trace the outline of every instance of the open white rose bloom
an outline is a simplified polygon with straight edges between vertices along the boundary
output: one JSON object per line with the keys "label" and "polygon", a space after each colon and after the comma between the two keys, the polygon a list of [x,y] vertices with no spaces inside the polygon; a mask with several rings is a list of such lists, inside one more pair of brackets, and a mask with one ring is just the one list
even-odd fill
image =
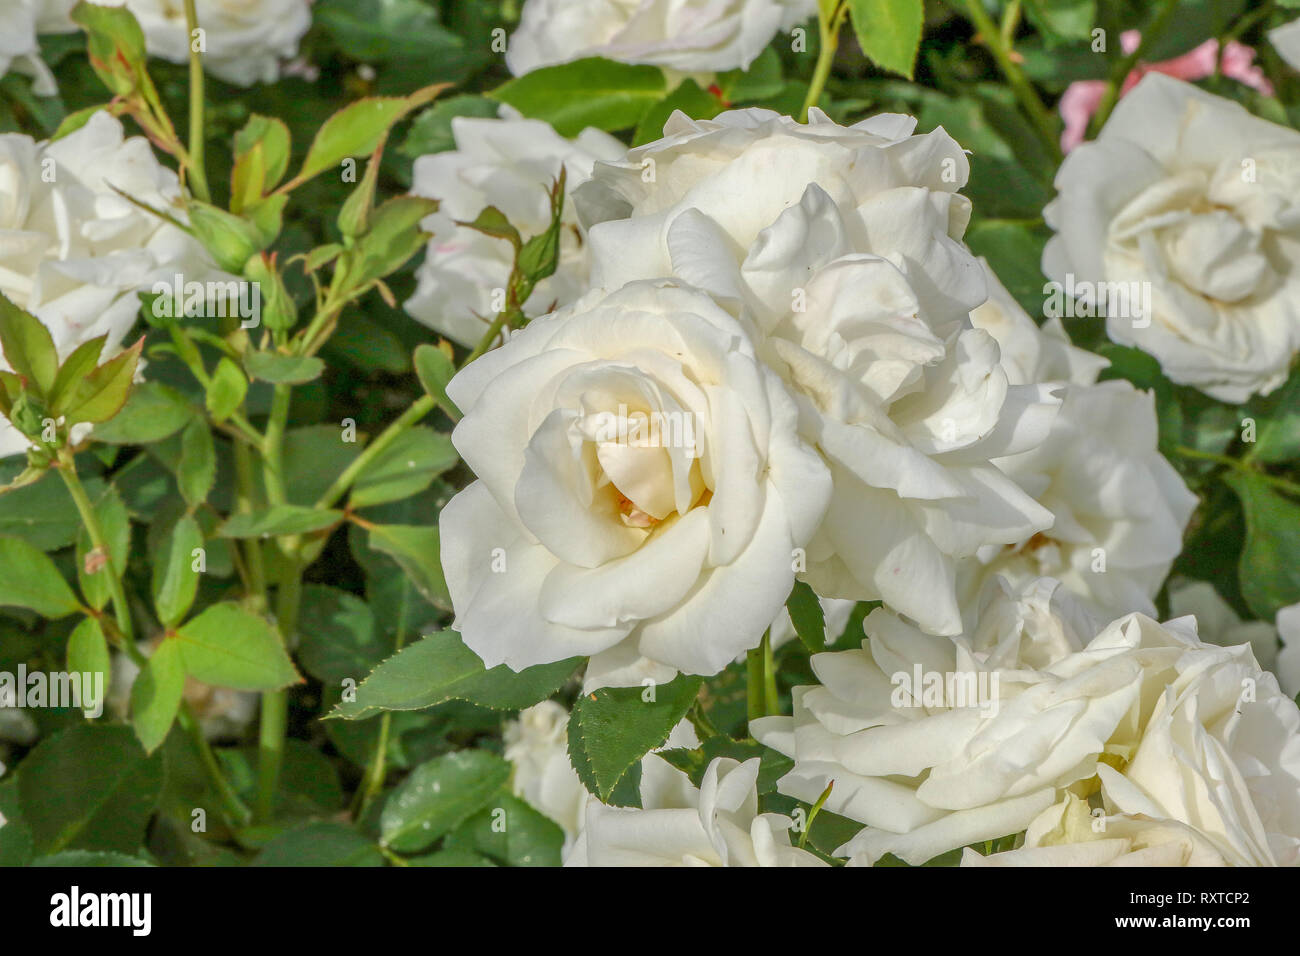
{"label": "open white rose bloom", "polygon": [[788,30],[816,14],[816,0],[526,0],[518,27],[510,38],[506,61],[512,73],[518,76],[539,68],[595,56],[628,63],[655,65],[686,73],[708,73],[747,68],[769,44],[777,32]]}
{"label": "open white rose bloom", "polygon": [[987,297],[983,271],[961,241],[971,204],[957,192],[969,172],[965,154],[942,130],[913,136],[914,119],[884,114],[844,128],[814,110],[807,126],[763,110],[744,110],[698,122],[674,115],[662,140],[631,151],[622,163],[597,163],[591,182],[577,191],[579,213],[591,225],[592,284],[613,290],[634,279],[673,274],[702,289],[744,321],[763,360],[778,373],[798,404],[800,433],[823,455],[835,486],[825,522],[807,546],[805,578],[823,598],[883,600],[934,634],[961,630],[954,563],[988,545],[1016,544],[1049,527],[1053,516],[991,462],[1033,448],[1046,437],[1059,402],[1048,385],[1009,383],[994,338],[970,326],[968,312]]}
{"label": "open white rose bloom", "polygon": [[644,866],[789,867],[827,865],[812,853],[790,844],[791,817],[759,812],[756,785],[761,762],[756,758],[741,763],[729,758],[716,758],[708,766],[698,789],[684,772],[653,756],[643,763],[640,808],[620,808],[589,801],[584,829],[565,861],[566,866]]}
{"label": "open white rose bloom", "polygon": [[[867,826],[836,853],[868,865],[890,852],[914,866],[963,846],[1013,835],[1035,824],[1039,831],[1059,827],[1060,810],[1041,818],[1070,794],[1097,799],[1104,815],[1160,822],[1167,830],[1162,836],[1133,834],[1123,853],[1177,836],[1183,844],[1181,863],[1213,851],[1231,865],[1296,865],[1300,858],[1300,711],[1253,658],[1248,645],[1225,648],[1200,641],[1192,617],[1161,625],[1139,613],[1123,617],[1091,636],[1090,616],[1055,582],[1045,579],[990,597],[972,634],[952,640],[929,637],[884,611],[872,612],[863,650],[817,655],[812,662],[822,686],[796,689],[794,718],[766,718],[753,724],[758,739],[793,758],[796,766],[779,784],[781,792],[812,802],[834,781],[827,807]],[[1097,863],[1110,859],[1101,847],[1092,847]]]}
{"label": "open white rose bloom", "polygon": [[[474,221],[486,207],[496,207],[527,238],[543,233],[552,219],[548,194],[554,180],[565,170],[568,195],[589,178],[595,161],[620,157],[625,149],[615,138],[591,128],[572,141],[562,138],[546,123],[508,115],[500,119],[458,117],[451,122],[457,149],[417,158],[414,168],[412,193],[440,200],[440,210],[421,225],[432,237],[424,262],[417,272],[418,288],[404,306],[412,316],[454,341],[471,348],[483,337],[502,305],[493,300],[506,289],[513,261],[511,244],[461,224]],[[571,202],[565,201],[559,260],[555,274],[539,283],[522,307],[530,315],[569,305],[586,291],[589,270],[586,240]]]}
{"label": "open white rose bloom", "polygon": [[[94,113],[83,128],[55,142],[41,143],[17,134],[0,135],[0,293],[38,318],[50,332],[61,358],[95,337],[106,336],[105,355],[116,352],[136,321],[142,304],[136,294],[159,281],[171,284],[176,274],[199,278],[216,274],[215,267],[200,245],[183,230],[125,199],[118,190],[183,222],[180,186],[174,173],[160,165],[144,137],[125,137],[121,123],[103,111]],[[18,454],[27,449],[28,441],[0,415],[0,455]]]}
{"label": "open white rose bloom", "polygon": [[1158,449],[1158,426],[1153,396],[1122,380],[1096,381],[1107,360],[1072,345],[1059,319],[1049,319],[1040,329],[989,271],[990,300],[971,314],[973,324],[996,338],[1008,380],[1015,384],[1057,383],[1064,401],[1047,439],[1037,448],[996,461],[997,466],[1053,514],[1053,526],[1027,540],[1007,547],[989,546],[962,567],[963,590],[968,607],[992,575],[1002,575],[1019,584],[1043,575],[1058,579],[1107,619],[1132,611],[1155,615],[1154,599],[1182,547],[1183,534],[1198,500]]}
{"label": "open white rose bloom", "polygon": [[672,679],[676,672],[712,675],[759,642],[795,583],[794,549],[805,545],[824,514],[831,486],[828,468],[797,433],[797,408],[775,375],[759,361],[739,322],[702,293],[664,280],[632,283],[608,297],[597,291],[560,313],[539,319],[460,373],[447,389],[464,414],[452,439],[479,479],[448,503],[442,515],[442,559],[461,637],[490,667],[503,663],[514,669],[590,654],[589,685]]}
{"label": "open white rose bloom", "polygon": [[1111,339],[1153,354],[1170,380],[1195,387],[1224,402],[1237,403],[1281,386],[1300,347],[1300,194],[1300,132],[1256,118],[1239,105],[1154,71],[1122,99],[1097,139],[1070,152],[1056,176],[1057,198],[1043,211],[1048,224],[1057,231],[1044,252],[1043,272],[1066,289],[1090,290],[1106,316]]}

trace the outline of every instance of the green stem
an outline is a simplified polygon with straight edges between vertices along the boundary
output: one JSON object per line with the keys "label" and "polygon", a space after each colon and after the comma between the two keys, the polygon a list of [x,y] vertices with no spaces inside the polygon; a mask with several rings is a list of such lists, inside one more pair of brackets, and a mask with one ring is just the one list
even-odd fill
{"label": "green stem", "polygon": [[[106,568],[117,627],[120,633],[123,649],[137,666],[143,669],[148,661],[135,642],[129,606],[120,576],[109,555],[104,534],[89,498],[75,470],[75,458],[64,450],[59,469],[94,547],[109,558]],[[224,803],[232,820],[241,824],[247,821],[249,813],[224,775],[188,703],[182,701],[177,720],[188,735],[214,788]]]}
{"label": "green stem", "polygon": [[114,565],[105,537],[92,504],[76,472],[75,457],[65,448],[60,454],[60,464],[59,471],[67,487],[90,538],[93,548],[105,557],[111,599],[114,607],[116,622],[125,644],[135,647],[134,634],[130,610],[119,571]]}
{"label": "green stem", "polygon": [[1300,496],[1300,484],[1263,472],[1252,465],[1248,460],[1236,459],[1226,455],[1202,451],[1184,446],[1177,446],[1174,450],[1178,455],[1185,458],[1209,461],[1258,478],[1292,495]]}
{"label": "green stem", "polygon": [[[354,819],[359,821],[363,820],[372,802],[382,791],[386,775],[386,762],[387,748],[391,732],[392,712],[385,712],[380,719],[380,728],[375,750],[360,788],[354,809]],[[398,618],[395,652],[400,652],[405,643],[406,627],[409,608],[409,587],[404,594]]]}
{"label": "green stem", "polygon": [[764,634],[761,644],[747,653],[747,708],[749,721],[779,713],[779,700],[775,680],[775,672],[769,632]]}
{"label": "green stem", "polygon": [[1151,45],[1168,24],[1178,5],[1177,0],[1165,0],[1164,5],[1154,19],[1142,33],[1138,47],[1121,59],[1112,72],[1096,112],[1089,125],[1090,131],[1094,133],[1103,127],[1117,104],[1124,81],[1138,64]]}
{"label": "green stem", "polygon": [[[263,822],[271,817],[282,766],[287,728],[288,704],[287,691],[265,691],[262,696],[259,741],[258,783],[255,818]],[[269,504],[284,504],[287,500],[283,467],[283,442],[291,406],[292,386],[280,384],[275,387],[264,445],[264,476]],[[276,617],[282,640],[287,648],[291,647],[297,628],[302,592],[302,567],[299,557],[299,539],[294,535],[279,539],[285,558],[284,572],[277,590]]]}
{"label": "green stem", "polygon": [[214,752],[203,733],[200,725],[187,702],[183,702],[176,720],[189,738],[211,783],[224,805],[228,816],[238,826],[247,825],[251,819],[251,813],[224,775]]}
{"label": "green stem", "polygon": [[[236,509],[238,513],[250,513],[255,510],[255,503],[253,499],[254,479],[253,462],[249,447],[236,442],[232,447],[236,473]],[[266,610],[266,581],[261,542],[255,538],[244,541],[244,562],[247,568],[251,597],[257,602],[260,610]]]}
{"label": "green stem", "polygon": [[816,818],[830,795],[834,785],[833,780],[825,789],[812,807],[805,821],[804,828],[799,840],[798,847],[804,848]]}
{"label": "green stem", "polygon": [[204,202],[210,202],[210,196],[205,167],[204,80],[201,54],[196,48],[195,31],[199,28],[195,0],[184,0],[185,13],[189,46],[189,136],[188,141],[189,165],[189,185],[196,198]]}
{"label": "green stem", "polygon": [[506,309],[497,315],[487,331],[474,349],[461,365],[461,369],[468,365],[491,349],[507,322],[517,310]]}
{"label": "green stem", "polygon": [[1059,162],[1062,155],[1054,119],[1030,81],[1012,57],[1009,44],[1004,42],[1002,33],[983,6],[981,0],[964,0],[968,17],[991,53],[1052,157]]}
{"label": "green stem", "polygon": [[836,4],[829,14],[819,13],[819,51],[818,58],[806,97],[800,113],[800,122],[807,123],[810,109],[818,104],[830,75],[839,43],[839,36],[848,12],[848,3],[841,2]]}
{"label": "green stem", "polygon": [[429,414],[437,404],[431,396],[425,395],[415,401],[410,408],[374,440],[344,471],[317,501],[316,507],[322,509],[332,508],[348,490],[364,470],[402,434]]}

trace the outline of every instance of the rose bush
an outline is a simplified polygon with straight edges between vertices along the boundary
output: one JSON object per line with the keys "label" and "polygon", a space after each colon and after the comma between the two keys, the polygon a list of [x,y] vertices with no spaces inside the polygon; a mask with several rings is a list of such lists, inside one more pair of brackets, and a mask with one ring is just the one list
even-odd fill
{"label": "rose bush", "polygon": [[[55,880],[51,923],[71,923],[68,866],[498,866],[1293,866],[1300,858],[1300,415],[1297,174],[1300,91],[1288,4],[832,0],[11,0],[0,2],[0,865],[31,865]],[[164,876],[154,912],[191,917],[203,900]],[[1061,910],[991,884],[1025,929]],[[294,907],[309,881],[278,878],[267,905]],[[31,917],[18,895],[4,928]],[[388,891],[375,913],[404,914]]]}

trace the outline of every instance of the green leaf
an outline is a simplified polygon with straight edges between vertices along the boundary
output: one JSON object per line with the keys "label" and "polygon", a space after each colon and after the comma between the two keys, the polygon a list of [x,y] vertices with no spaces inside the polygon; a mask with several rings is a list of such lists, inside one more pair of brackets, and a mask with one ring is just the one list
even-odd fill
{"label": "green leaf", "polygon": [[277,186],[287,171],[292,140],[288,128],[281,120],[253,114],[243,128],[235,136],[234,162],[231,175],[232,187],[232,211],[236,212],[259,201],[265,194]]}
{"label": "green leaf", "polygon": [[132,723],[138,739],[146,752],[153,753],[166,738],[179,710],[185,686],[186,674],[179,643],[174,640],[164,640],[150,658],[135,680],[131,692]]}
{"label": "green leaf", "polygon": [[414,351],[414,363],[417,376],[426,393],[435,399],[444,409],[456,409],[455,405],[447,394],[446,387],[457,372],[453,359],[440,348],[427,344],[421,344]]}
{"label": "green leaf", "polygon": [[428,488],[436,477],[456,465],[460,459],[449,437],[426,427],[417,426],[403,433],[363,469],[353,487],[350,500],[353,508],[364,508],[407,498]]}
{"label": "green leaf", "polygon": [[725,100],[732,103],[760,101],[781,95],[785,85],[780,55],[769,45],[750,66],[747,71],[733,70],[718,75],[717,82]]}
{"label": "green leaf", "polygon": [[441,24],[437,8],[417,0],[323,0],[315,6],[314,22],[326,30],[346,55],[361,62],[415,61],[426,68],[435,64],[441,66],[450,60],[455,66],[466,44],[462,38]]}
{"label": "green leaf", "polygon": [[536,666],[517,673],[502,665],[487,670],[478,656],[465,646],[457,633],[449,630],[431,633],[379,664],[357,689],[355,701],[340,703],[329,716],[351,720],[366,718],[382,711],[402,711],[421,710],[454,699],[462,699],[495,709],[513,710],[525,708],[548,698],[567,682],[579,664],[576,658],[551,664]]}
{"label": "green leaf", "polygon": [[153,589],[154,604],[160,623],[167,628],[173,628],[182,621],[193,605],[197,592],[200,574],[195,569],[195,551],[204,547],[204,535],[196,520],[190,515],[181,515],[169,535],[166,552],[155,557],[153,567]]}
{"label": "green leaf", "polygon": [[450,599],[440,561],[440,540],[438,527],[386,525],[377,525],[369,529],[368,543],[371,548],[386,554],[394,559],[423,596],[432,603],[445,609],[450,609]]}
{"label": "green leaf", "polygon": [[268,382],[282,384],[304,384],[315,380],[323,374],[326,364],[320,359],[313,356],[292,356],[269,352],[254,352],[246,357],[245,366],[251,377]]}
{"label": "green leaf", "polygon": [[863,52],[878,66],[912,79],[914,75],[914,66],[923,30],[924,18],[923,0],[848,0],[854,29]]}
{"label": "green leaf", "polygon": [[26,608],[46,618],[58,618],[77,612],[81,607],[72,590],[49,558],[22,539],[10,537],[0,537],[0,606],[14,606]]}
{"label": "green leaf", "polygon": [[662,70],[652,66],[624,64],[598,58],[586,58],[566,64],[539,69],[506,83],[489,94],[493,98],[516,108],[527,117],[545,120],[553,126],[561,136],[574,137],[590,126],[610,131],[633,128],[668,91]]}
{"label": "green leaf", "polygon": [[305,824],[280,834],[265,845],[251,865],[257,867],[380,867],[385,865],[385,860],[375,843],[354,829],[341,823],[319,821]]}
{"label": "green leaf", "polygon": [[1300,368],[1291,375],[1288,382],[1272,394],[1252,404],[1251,412],[1260,414],[1265,420],[1257,426],[1256,442],[1250,454],[1252,458],[1262,463],[1277,464],[1293,461],[1300,458]]}
{"label": "green leaf", "polygon": [[144,342],[143,337],[133,346],[84,376],[67,397],[65,415],[68,426],[80,423],[105,423],[123,410],[133,385]]}
{"label": "green leaf", "polygon": [[803,582],[796,582],[786,604],[791,620],[801,641],[810,652],[817,653],[826,650],[826,637],[824,613],[820,602],[810,586]]}
{"label": "green leaf", "polygon": [[79,531],[77,546],[77,572],[80,588],[88,604],[100,611],[105,607],[111,595],[111,577],[124,574],[129,555],[131,533],[129,513],[117,492],[110,484],[93,502],[93,509],[104,534],[109,554],[94,553],[88,532],[83,528]]}
{"label": "green leaf", "polygon": [[350,593],[333,588],[317,585],[310,585],[304,588],[299,626],[301,641],[297,650],[303,669],[323,682],[337,686],[346,679],[361,680],[392,651],[393,643],[378,634],[373,613],[365,602]]}
{"label": "green leaf", "polygon": [[475,814],[449,835],[444,844],[444,850],[460,850],[480,854],[506,866],[517,867],[560,867],[565,834],[561,827],[524,801],[507,793],[500,793],[492,806]]}
{"label": "green leaf", "polygon": [[58,370],[58,354],[51,334],[37,318],[14,304],[6,296],[0,295],[0,350],[10,368],[25,381],[27,388],[42,396],[48,395],[54,386]]}
{"label": "green leaf", "polygon": [[74,849],[132,854],[141,846],[147,825],[163,790],[164,772],[162,754],[146,755],[129,728],[87,724],[78,724],[43,741],[24,759],[19,777],[19,797],[23,821],[32,831],[36,852],[43,855]]}
{"label": "green leaf", "polygon": [[244,373],[234,361],[224,356],[219,362],[213,374],[205,396],[205,404],[214,421],[220,423],[229,418],[243,402],[248,390],[248,381]]}
{"label": "green leaf", "polygon": [[279,634],[265,618],[230,603],[220,603],[210,607],[180,628],[172,640],[179,644],[187,673],[197,680],[214,686],[250,691],[279,690],[302,680],[285,651]]}
{"label": "green leaf", "polygon": [[[48,473],[34,483],[0,494],[0,534],[21,538],[42,552],[52,552],[74,543],[81,526],[80,517],[63,481],[57,476]],[[102,491],[102,483],[93,480],[85,482],[87,494],[93,499]]]}
{"label": "green leaf", "polygon": [[420,223],[427,217],[437,211],[439,203],[435,200],[413,196],[400,196],[387,201],[372,212],[366,234],[356,241],[347,271],[348,283],[352,288],[359,288],[389,275],[398,270],[427,244],[429,234],[421,230]]}
{"label": "green leaf", "polygon": [[196,418],[185,429],[182,436],[181,454],[176,471],[177,484],[186,503],[191,507],[197,507],[205,502],[215,482],[216,476],[216,452],[211,432],[205,422]]}
{"label": "green leaf", "polygon": [[693,750],[675,749],[658,751],[656,756],[686,773],[697,787],[701,786],[706,771],[710,763],[718,757],[727,757],[742,762],[758,757],[762,761],[756,787],[760,796],[776,793],[778,781],[792,769],[794,764],[791,759],[752,740],[737,740],[725,735],[719,735],[705,739],[701,747]]}
{"label": "green leaf", "polygon": [[381,843],[399,853],[418,853],[490,802],[510,779],[511,765],[500,757],[484,751],[472,750],[442,756],[417,767],[388,797],[380,818]]}
{"label": "green leaf", "polygon": [[497,118],[500,105],[479,95],[461,95],[442,101],[423,111],[415,118],[407,135],[398,149],[399,153],[412,159],[449,150],[456,148],[452,121],[458,117]]}
{"label": "green leaf", "polygon": [[278,505],[264,510],[233,515],[219,528],[219,537],[231,539],[252,538],[266,538],[283,535],[306,534],[330,528],[340,523],[344,517],[342,512],[334,510],[323,510],[295,505]]}
{"label": "green leaf", "polygon": [[52,413],[56,416],[61,416],[66,410],[67,404],[74,394],[84,377],[97,367],[107,338],[106,334],[86,342],[73,351],[60,367],[50,394],[50,405]]}
{"label": "green leaf", "polygon": [[404,98],[366,98],[350,104],[329,118],[321,127],[312,143],[297,180],[309,179],[330,168],[339,166],[345,159],[372,155],[386,137],[391,127],[406,114],[431,102],[444,87],[432,85]]}
{"label": "green leaf", "polygon": [[573,708],[569,724],[569,749],[572,763],[590,792],[606,802],[630,768],[651,750],[663,744],[695,700],[702,682],[702,678],[683,675],[667,684],[649,687],[605,688],[579,697]]}
{"label": "green leaf", "polygon": [[1247,604],[1257,617],[1265,621],[1273,621],[1279,609],[1300,602],[1300,501],[1282,496],[1263,476],[1234,471],[1223,479],[1237,493],[1245,510],[1246,522],[1245,546],[1240,559],[1239,572],[1242,594]]}
{"label": "green leaf", "polygon": [[96,441],[118,445],[141,445],[159,442],[178,432],[196,417],[196,408],[183,395],[168,386],[153,382],[147,382],[135,387],[120,413],[110,421],[95,428],[93,436]]}
{"label": "green leaf", "polygon": [[[85,618],[73,631],[69,637],[66,655],[66,663],[68,672],[82,674],[100,674],[102,682],[100,687],[105,689],[111,686],[111,664],[109,650],[102,628],[95,618]],[[98,709],[97,705],[103,701],[91,701],[91,707],[82,707],[89,712]]]}

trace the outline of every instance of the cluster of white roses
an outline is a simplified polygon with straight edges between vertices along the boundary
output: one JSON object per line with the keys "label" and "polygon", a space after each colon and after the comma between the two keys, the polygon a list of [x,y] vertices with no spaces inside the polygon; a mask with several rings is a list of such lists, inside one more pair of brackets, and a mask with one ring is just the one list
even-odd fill
{"label": "cluster of white roses", "polygon": [[[1202,641],[1190,616],[1161,624],[1137,612],[1100,627],[1057,581],[1042,579],[989,595],[975,629],[956,639],[935,638],[882,608],[868,616],[863,650],[815,655],[812,664],[821,685],[796,689],[794,716],[756,720],[751,729],[761,741],[795,759],[795,769],[778,783],[782,793],[812,802],[834,781],[827,807],[867,826],[836,853],[867,866],[889,852],[915,865],[955,849],[1029,830],[1024,848],[987,859],[968,852],[964,863],[1003,864],[1050,862],[1042,848],[1059,848],[1060,862],[1099,864],[1159,845],[1161,862],[1176,865],[1300,865],[1300,711],[1272,674],[1260,668],[1247,643],[1226,648]],[[914,670],[937,677],[918,686],[911,678]]]}
{"label": "cluster of white roses", "polygon": [[[215,77],[242,86],[279,79],[282,61],[296,56],[299,42],[311,25],[311,0],[196,0],[196,13],[201,30],[205,66]],[[12,68],[35,77],[34,90],[42,96],[56,93],[54,79],[40,57],[38,35],[76,32],[78,27],[69,16],[78,0],[8,0],[0,6],[0,77]],[[149,54],[177,63],[187,63],[193,41],[187,23],[184,5],[176,0],[89,0],[99,6],[126,6],[140,23]]]}
{"label": "cluster of white roses", "polygon": [[[452,439],[478,477],[442,514],[442,557],[461,635],[489,666],[524,667],[586,655],[586,690],[718,673],[771,629],[789,631],[782,605],[796,579],[809,583],[841,624],[856,601],[884,602],[868,619],[868,648],[813,658],[821,686],[796,692],[795,715],[755,724],[755,734],[796,761],[780,790],[812,803],[835,781],[829,808],[867,825],[841,854],[864,864],[891,852],[909,862],[1028,830],[1024,851],[1097,843],[1062,860],[1296,863],[1300,801],[1280,795],[1300,777],[1300,714],[1247,647],[1205,643],[1189,617],[1161,627],[1150,617],[1197,501],[1159,450],[1154,398],[1123,381],[1099,381],[1108,362],[1073,346],[1059,320],[1038,327],[961,240],[969,217],[966,154],[942,129],[919,135],[911,118],[884,114],[845,128],[814,109],[807,124],[756,108],[697,122],[675,114],[660,140],[625,153],[593,130],[571,143],[519,116],[453,121],[457,150],[417,164],[417,191],[446,200],[410,311],[457,341],[470,345],[490,327],[482,283],[465,282],[462,261],[499,288],[510,274],[510,246],[458,226],[493,204],[540,230],[548,220],[544,189],[564,164],[569,190],[559,271],[526,307],[536,318],[456,376],[448,391],[465,414]],[[1158,355],[1170,375],[1222,397],[1243,397],[1279,383],[1300,343],[1292,288],[1300,258],[1292,183],[1297,135],[1158,74],[1131,92],[1098,143],[1079,148],[1063,168],[1048,222],[1064,229],[1048,247],[1045,269],[1058,278],[1157,284],[1150,324],[1134,342]],[[715,764],[701,791],[651,771],[641,811],[592,806],[560,756],[548,774],[533,775],[563,821],[601,819],[575,860],[698,859],[665,833],[689,817],[691,842],[730,812],[766,833],[748,799],[719,803],[712,793],[751,788],[756,769]],[[895,699],[892,674],[981,674],[996,696],[973,707]],[[801,863],[796,851],[747,855],[712,833],[708,862]],[[1161,762],[1173,738],[1232,772]],[[1291,678],[1274,629],[1260,626],[1257,657]],[[1234,624],[1220,613],[1208,639],[1231,642]],[[1115,176],[1111,161],[1130,164],[1144,147],[1139,175]],[[1215,116],[1238,132],[1227,158]],[[1233,176],[1245,167],[1259,176],[1242,192]]]}

